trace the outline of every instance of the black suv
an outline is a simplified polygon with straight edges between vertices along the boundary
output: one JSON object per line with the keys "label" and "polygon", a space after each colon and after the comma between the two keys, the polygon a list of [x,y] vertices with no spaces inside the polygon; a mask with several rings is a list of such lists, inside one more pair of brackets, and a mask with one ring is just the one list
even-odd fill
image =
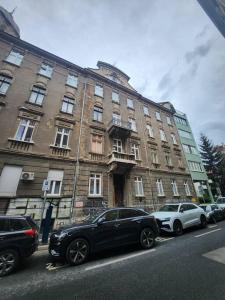
{"label": "black suv", "polygon": [[0,276],[8,275],[10,273],[17,267],[21,259],[25,257],[29,257],[37,249],[38,243],[38,228],[32,218],[28,216],[0,216]]}
{"label": "black suv", "polygon": [[62,228],[52,234],[50,238],[49,253],[54,258],[65,258],[70,265],[78,265],[82,263],[87,259],[89,254],[95,252],[106,249],[117,247],[124,245],[138,243],[145,249],[151,248],[155,243],[155,239],[158,235],[158,226],[154,217],[142,210],[130,208],[120,208],[116,209],[110,209],[91,217],[83,223],[79,224],[74,224],[70,226]]}

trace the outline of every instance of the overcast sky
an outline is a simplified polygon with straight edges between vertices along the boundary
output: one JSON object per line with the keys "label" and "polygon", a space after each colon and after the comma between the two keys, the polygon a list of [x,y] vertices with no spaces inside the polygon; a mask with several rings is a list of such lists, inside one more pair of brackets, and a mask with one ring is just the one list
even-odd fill
{"label": "overcast sky", "polygon": [[15,21],[20,27],[22,39],[83,67],[95,67],[98,59],[115,65],[131,77],[130,82],[136,90],[145,96],[157,102],[170,100],[176,108],[187,114],[197,141],[201,132],[205,133],[216,143],[225,142],[225,40],[217,29],[202,9],[196,0],[72,0],[61,1],[55,0],[0,0],[0,4],[10,11],[17,6],[14,16]]}

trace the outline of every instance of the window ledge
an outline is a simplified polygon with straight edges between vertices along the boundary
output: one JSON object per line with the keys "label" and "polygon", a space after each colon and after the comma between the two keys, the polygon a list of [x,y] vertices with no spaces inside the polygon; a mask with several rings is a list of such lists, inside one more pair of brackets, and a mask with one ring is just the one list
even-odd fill
{"label": "window ledge", "polygon": [[24,102],[30,105],[33,105],[37,107],[41,107],[42,109],[43,105],[42,104],[38,104],[28,101],[26,101]]}
{"label": "window ledge", "polygon": [[[19,65],[6,60],[7,59],[3,60],[3,62],[7,63],[13,66],[20,67],[21,65],[22,64]],[[21,63],[22,63],[22,62],[21,61]]]}
{"label": "window ledge", "polygon": [[6,102],[0,99],[0,106],[6,106]]}
{"label": "window ledge", "polygon": [[21,143],[25,144],[29,144],[34,145],[34,142],[32,141],[26,141],[18,140],[14,138],[8,138],[8,140],[14,142],[19,143],[23,144]]}
{"label": "window ledge", "polygon": [[104,99],[104,96],[100,96],[100,95],[95,94],[93,95],[102,99]]}
{"label": "window ledge", "polygon": [[135,111],[135,108],[134,108],[127,106],[128,109]]}
{"label": "window ledge", "polygon": [[50,144],[49,146],[50,148],[59,149],[60,150],[71,151],[71,148],[67,147],[66,148],[57,146]]}
{"label": "window ledge", "polygon": [[37,72],[39,73],[36,74],[44,77],[48,79],[51,79],[51,75],[50,77],[41,73]]}
{"label": "window ledge", "polygon": [[71,116],[73,116],[73,113],[63,112],[65,111],[60,110],[60,113]]}
{"label": "window ledge", "polygon": [[118,102],[114,100],[112,100],[112,103],[114,103],[118,105],[120,105],[120,102]]}
{"label": "window ledge", "polygon": [[163,195],[157,195],[157,197],[164,198],[162,197],[166,197],[165,194]]}
{"label": "window ledge", "polygon": [[61,198],[61,195],[55,194],[47,194],[46,197],[49,198]]}
{"label": "window ledge", "polygon": [[103,198],[103,195],[89,195],[86,197],[91,198]]}
{"label": "window ledge", "polygon": [[67,83],[65,83],[65,87],[66,86],[77,89],[78,87],[77,86],[73,86]]}
{"label": "window ledge", "polygon": [[5,99],[7,91],[6,93],[1,93],[0,91],[0,97],[4,97]]}
{"label": "window ledge", "polygon": [[135,195],[135,198],[145,198],[145,195]]}

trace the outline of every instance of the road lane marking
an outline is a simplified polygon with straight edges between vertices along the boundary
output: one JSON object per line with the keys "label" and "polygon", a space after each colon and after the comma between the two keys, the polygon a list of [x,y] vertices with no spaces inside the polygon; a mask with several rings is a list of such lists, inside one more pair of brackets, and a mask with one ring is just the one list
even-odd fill
{"label": "road lane marking", "polygon": [[210,234],[211,233],[218,231],[219,231],[223,228],[217,228],[219,229],[212,230],[208,232],[198,235],[195,236],[196,238],[199,237]]}
{"label": "road lane marking", "polygon": [[99,268],[117,263],[123,261],[136,257],[146,254],[156,251],[155,247],[154,249],[148,250],[149,251],[144,251],[134,254],[132,254],[128,256],[116,259],[100,264],[99,264],[93,266],[87,267],[86,266],[85,271],[87,271]]}
{"label": "road lane marking", "polygon": [[214,228],[218,226],[219,225],[212,225],[208,226],[208,228]]}
{"label": "road lane marking", "polygon": [[219,248],[215,250],[208,252],[204,254],[203,253],[203,257],[206,257],[207,258],[223,264],[225,264],[225,247],[221,247],[223,248]]}

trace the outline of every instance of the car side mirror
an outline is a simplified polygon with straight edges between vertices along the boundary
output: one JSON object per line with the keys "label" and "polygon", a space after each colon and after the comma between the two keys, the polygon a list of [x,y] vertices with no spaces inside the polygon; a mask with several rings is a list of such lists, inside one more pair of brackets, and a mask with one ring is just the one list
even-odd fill
{"label": "car side mirror", "polygon": [[184,212],[184,208],[180,208],[180,212],[183,213]]}
{"label": "car side mirror", "polygon": [[105,220],[105,217],[101,217],[97,220],[97,224],[98,226],[102,225]]}

